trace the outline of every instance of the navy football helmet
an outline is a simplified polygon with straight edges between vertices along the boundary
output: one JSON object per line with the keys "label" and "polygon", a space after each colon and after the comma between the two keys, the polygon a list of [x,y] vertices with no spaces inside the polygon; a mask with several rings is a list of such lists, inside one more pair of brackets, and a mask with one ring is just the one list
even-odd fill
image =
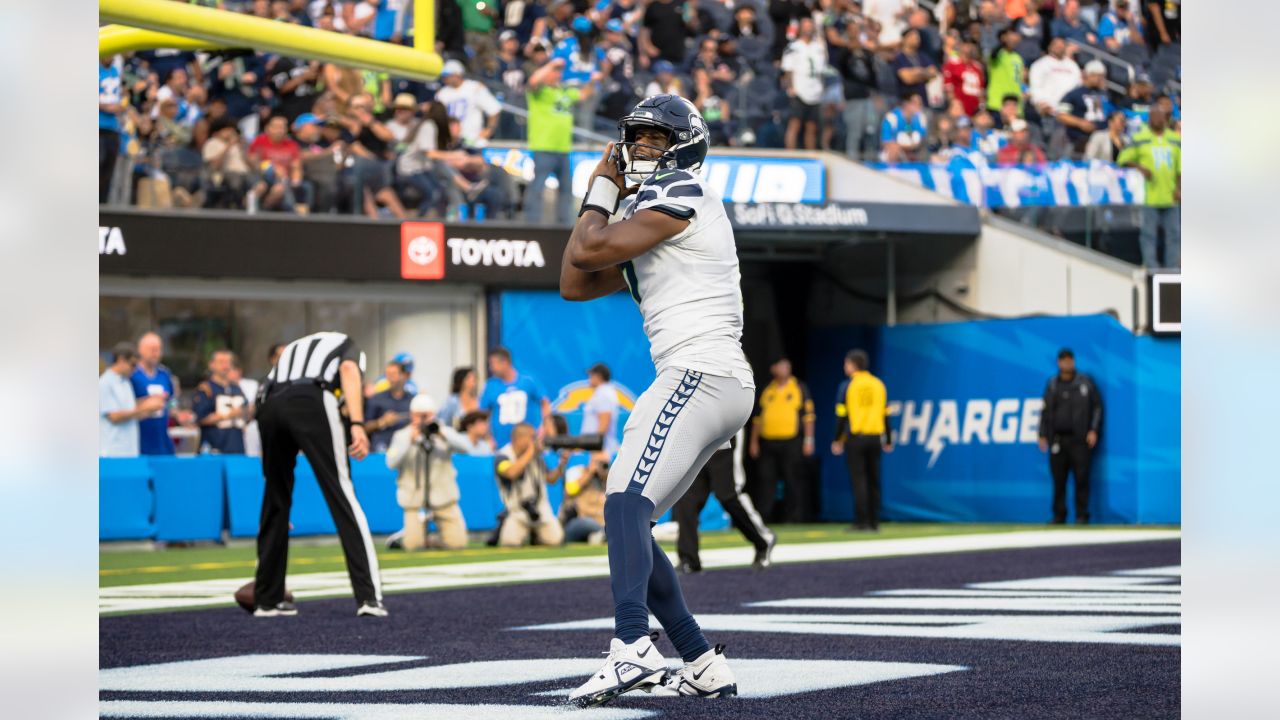
{"label": "navy football helmet", "polygon": [[[709,149],[709,135],[706,123],[693,103],[678,95],[661,94],[647,98],[636,105],[634,109],[619,122],[619,142],[614,146],[620,157],[620,169],[629,181],[641,182],[661,169],[678,169],[695,172],[701,167]],[[656,128],[667,133],[668,141],[666,149],[637,143],[638,131],[646,128]],[[655,157],[641,158],[634,152],[637,147],[649,148]]]}

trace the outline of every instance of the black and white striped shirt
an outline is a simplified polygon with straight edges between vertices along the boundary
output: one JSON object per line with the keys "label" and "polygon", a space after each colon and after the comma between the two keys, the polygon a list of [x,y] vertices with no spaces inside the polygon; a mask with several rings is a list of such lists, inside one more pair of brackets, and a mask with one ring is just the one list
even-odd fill
{"label": "black and white striped shirt", "polygon": [[335,382],[340,364],[346,360],[354,360],[364,374],[366,366],[366,356],[348,335],[337,332],[319,332],[293,341],[283,350],[276,365],[267,376],[268,385],[306,381],[315,381],[326,389],[337,389],[339,383]]}

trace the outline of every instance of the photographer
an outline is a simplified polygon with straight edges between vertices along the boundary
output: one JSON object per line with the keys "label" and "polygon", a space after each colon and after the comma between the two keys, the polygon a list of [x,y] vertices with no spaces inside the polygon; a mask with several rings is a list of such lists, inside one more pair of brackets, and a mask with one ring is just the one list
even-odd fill
{"label": "photographer", "polygon": [[536,430],[530,423],[519,423],[513,428],[510,443],[498,451],[496,458],[496,469],[500,494],[504,503],[506,516],[503,520],[498,535],[499,545],[506,547],[523,546],[534,532],[539,545],[561,545],[565,533],[559,521],[551,510],[546,491],[546,484],[557,482],[563,473],[568,459],[568,452],[561,452],[559,465],[553,470],[548,470],[543,457],[543,447],[536,437]]}
{"label": "photographer", "polygon": [[459,550],[467,545],[467,532],[464,518],[458,504],[459,492],[451,456],[453,452],[467,453],[471,448],[466,436],[436,421],[436,408],[433,400],[425,394],[418,394],[410,403],[410,423],[393,434],[386,455],[387,467],[398,471],[397,486],[397,501],[404,511],[405,523],[402,543],[405,550],[418,550],[427,546],[426,523],[419,515],[424,508],[439,530],[440,547]]}
{"label": "photographer", "polygon": [[596,452],[591,454],[589,465],[571,468],[567,471],[565,485],[565,499],[560,510],[560,519],[564,526],[566,542],[585,542],[598,545],[604,541],[604,516],[605,490],[610,464],[607,452]]}

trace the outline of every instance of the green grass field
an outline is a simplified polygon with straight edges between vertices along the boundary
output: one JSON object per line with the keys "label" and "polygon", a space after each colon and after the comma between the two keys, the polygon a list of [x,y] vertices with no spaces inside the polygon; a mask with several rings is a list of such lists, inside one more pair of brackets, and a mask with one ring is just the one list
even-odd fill
{"label": "green grass field", "polygon": [[[138,549],[137,544],[115,547],[105,543],[100,550],[100,587],[228,578],[251,578],[256,564],[253,541],[239,541],[231,546],[206,546],[160,549]],[[884,525],[878,534],[848,532],[844,526],[830,524],[777,526],[780,544],[822,542],[844,542],[1042,529],[1041,525],[987,524],[928,524],[897,523]],[[519,559],[596,556],[607,554],[604,546],[574,545],[563,547],[494,548],[473,541],[466,549],[454,551],[430,551],[411,553],[383,549],[379,541],[379,560],[383,568],[395,568]],[[290,548],[289,573],[339,571],[346,568],[336,538],[319,541],[295,541]],[[702,534],[702,548],[707,549],[747,545],[737,532],[729,530]],[[673,545],[663,544],[673,551]]]}

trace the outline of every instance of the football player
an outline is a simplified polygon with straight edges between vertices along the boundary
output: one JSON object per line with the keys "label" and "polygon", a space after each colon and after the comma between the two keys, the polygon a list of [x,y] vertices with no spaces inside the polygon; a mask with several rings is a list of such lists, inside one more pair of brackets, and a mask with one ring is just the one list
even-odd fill
{"label": "football player", "polygon": [[[697,174],[709,147],[707,125],[693,104],[677,95],[663,94],[644,99],[619,123],[620,141],[609,145],[593,174],[562,262],[560,290],[566,300],[587,301],[626,288],[639,306],[656,371],[656,380],[639,398],[624,429],[621,449],[609,472],[605,510],[612,589],[615,605],[615,632],[603,667],[570,695],[570,702],[583,707],[602,704],[630,690],[709,697],[735,696],[738,687],[720,646],[712,648],[685,604],[673,566],[651,535],[652,524],[683,495],[711,455],[745,425],[754,405],[754,380],[740,343],[743,320],[739,265],[733,232],[722,202]],[[686,664],[670,677],[648,630],[652,611]],[[610,223],[622,199],[635,195],[617,222]]]}

